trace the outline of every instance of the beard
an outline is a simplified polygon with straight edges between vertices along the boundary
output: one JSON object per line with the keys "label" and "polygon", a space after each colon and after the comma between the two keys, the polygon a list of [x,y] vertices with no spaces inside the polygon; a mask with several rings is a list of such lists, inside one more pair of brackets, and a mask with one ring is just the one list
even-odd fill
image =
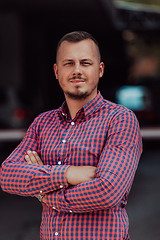
{"label": "beard", "polygon": [[84,91],[84,92],[79,89],[78,85],[76,89],[74,92],[65,91],[64,93],[65,93],[66,96],[67,94],[68,98],[75,100],[83,100],[85,99],[92,94],[92,92],[96,89],[98,85],[96,85],[89,91]]}
{"label": "beard", "polygon": [[[70,90],[66,91],[68,90],[65,91],[61,85],[59,81],[59,84],[62,90],[67,97],[74,100],[83,100],[85,99],[92,94],[92,93],[98,86],[98,84],[94,86],[92,86],[93,88],[89,90],[89,89],[85,91],[86,90],[82,90],[80,86],[76,86],[74,90],[75,91],[68,91]],[[78,79],[83,80],[85,81],[88,79],[84,78],[80,77],[82,76],[75,76],[69,79],[70,80]]]}
{"label": "beard", "polygon": [[83,92],[77,91],[77,93],[67,92],[64,93],[70,98],[74,100],[83,100],[87,98],[87,97],[91,94],[87,92]]}
{"label": "beard", "polygon": [[[77,85],[75,92],[71,92],[67,91],[65,93],[68,97],[74,100],[79,100],[83,99],[82,100],[87,98],[89,95],[87,91],[85,92],[81,92],[83,91],[79,90],[79,88]],[[82,76],[74,76],[68,80],[77,79],[86,81],[86,79],[81,77]]]}

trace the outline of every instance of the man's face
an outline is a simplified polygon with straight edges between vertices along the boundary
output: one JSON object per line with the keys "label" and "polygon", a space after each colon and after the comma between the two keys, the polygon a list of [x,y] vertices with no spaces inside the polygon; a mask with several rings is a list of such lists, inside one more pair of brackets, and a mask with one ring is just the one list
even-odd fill
{"label": "man's face", "polygon": [[88,98],[88,102],[89,101],[94,98],[97,94],[97,87],[99,80],[99,78],[103,76],[104,66],[102,62],[100,64],[98,49],[94,41],[89,39],[74,43],[65,41],[61,44],[57,54],[57,62],[54,66],[55,75],[58,80],[66,98],[79,99],[84,99]]}

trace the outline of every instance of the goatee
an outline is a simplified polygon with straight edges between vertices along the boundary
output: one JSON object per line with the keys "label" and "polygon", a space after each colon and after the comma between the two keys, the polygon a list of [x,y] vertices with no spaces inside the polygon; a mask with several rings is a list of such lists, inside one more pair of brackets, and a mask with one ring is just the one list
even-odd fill
{"label": "goatee", "polygon": [[90,94],[88,92],[76,94],[77,93],[65,92],[66,95],[70,98],[74,100],[83,100],[87,98]]}

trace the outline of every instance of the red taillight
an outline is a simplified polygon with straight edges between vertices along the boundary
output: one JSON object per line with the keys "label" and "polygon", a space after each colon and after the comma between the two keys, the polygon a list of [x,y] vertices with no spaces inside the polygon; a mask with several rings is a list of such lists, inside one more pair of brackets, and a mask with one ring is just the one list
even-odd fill
{"label": "red taillight", "polygon": [[15,119],[20,121],[24,119],[25,117],[25,111],[24,110],[19,108],[20,109],[16,109],[14,112],[14,114],[13,114]]}

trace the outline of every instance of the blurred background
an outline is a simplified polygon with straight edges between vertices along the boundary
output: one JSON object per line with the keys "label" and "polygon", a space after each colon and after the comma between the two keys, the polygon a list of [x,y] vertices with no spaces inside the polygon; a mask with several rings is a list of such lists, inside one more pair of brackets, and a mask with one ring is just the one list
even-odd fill
{"label": "blurred background", "polygon": [[[160,0],[127,0],[123,1],[103,0],[31,0],[0,0],[0,7],[0,164],[20,142],[33,119],[40,113],[60,106],[64,100],[63,94],[53,73],[53,65],[55,61],[56,45],[60,38],[65,34],[71,31],[78,30],[88,31],[99,41],[102,58],[105,64],[105,73],[99,84],[99,88],[104,98],[123,105],[134,111],[139,121],[143,138],[144,150],[130,195],[127,208],[130,221],[130,233],[132,240],[159,240],[160,232],[160,139]],[[41,216],[41,204],[35,199],[6,194],[0,188],[0,240],[39,240],[39,227]]]}

